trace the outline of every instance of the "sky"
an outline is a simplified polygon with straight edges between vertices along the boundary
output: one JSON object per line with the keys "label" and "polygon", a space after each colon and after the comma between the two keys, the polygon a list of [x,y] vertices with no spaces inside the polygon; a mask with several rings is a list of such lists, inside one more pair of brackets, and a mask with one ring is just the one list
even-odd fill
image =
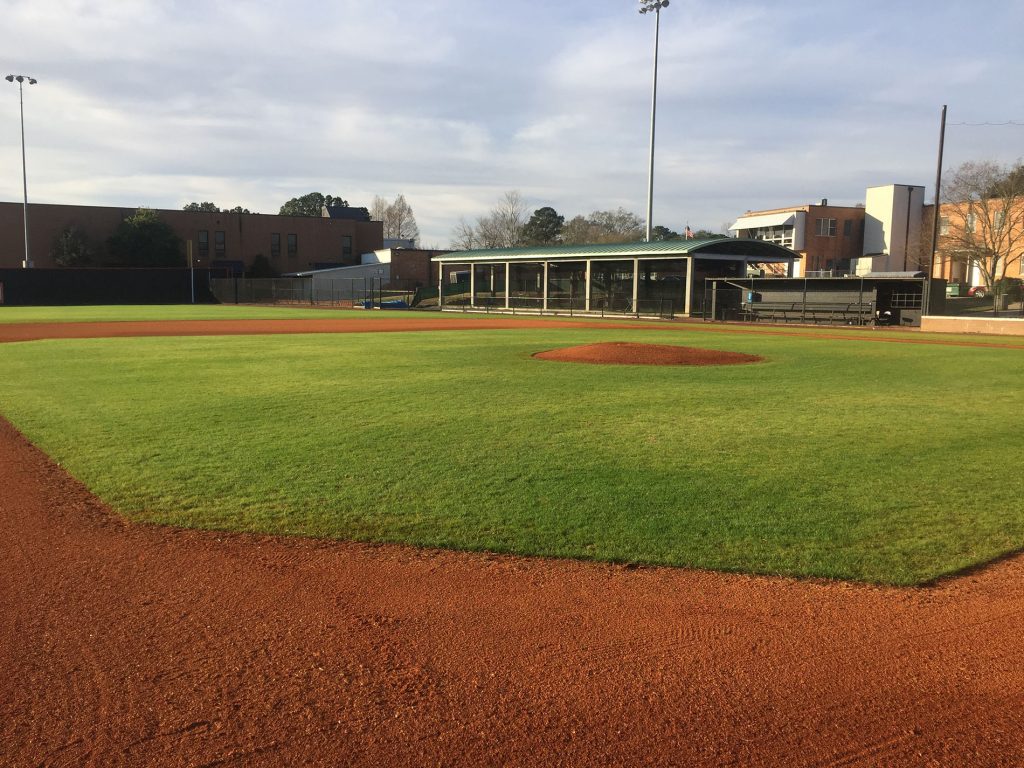
{"label": "sky", "polygon": [[[26,74],[40,81],[24,91],[29,201],[40,203],[178,208],[193,200],[273,214],[290,198],[317,191],[369,207],[375,194],[391,200],[401,192],[413,208],[425,247],[448,247],[455,224],[487,214],[507,191],[517,190],[531,209],[550,205],[566,217],[621,207],[645,216],[655,16],[639,14],[637,0],[393,0],[386,2],[127,0],[0,0],[0,74]],[[816,202],[862,204],[867,186],[894,183],[925,185],[933,197],[941,106],[949,104],[944,168],[975,159],[1011,164],[1024,155],[1024,92],[1017,84],[1024,67],[1024,0],[980,0],[976,3],[848,0],[673,0],[661,13],[653,224],[721,231],[745,211]],[[18,87],[0,82],[0,201],[22,200]]]}

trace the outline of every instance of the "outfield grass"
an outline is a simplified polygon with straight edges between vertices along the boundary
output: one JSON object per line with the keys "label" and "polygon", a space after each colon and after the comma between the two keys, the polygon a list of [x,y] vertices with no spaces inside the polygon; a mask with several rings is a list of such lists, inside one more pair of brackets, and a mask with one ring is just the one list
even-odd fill
{"label": "outfield grass", "polygon": [[[1024,475],[1019,471],[1024,419],[1019,403],[1024,360],[1021,350],[832,341],[761,334],[706,333],[700,328],[668,331],[616,330],[586,329],[235,337],[59,340],[0,345],[0,412],[116,509],[136,520],[207,528],[299,534],[459,548],[911,584],[963,569],[1024,546]],[[532,352],[603,340],[689,344],[763,355],[764,364],[708,368],[604,367],[537,361]]]}

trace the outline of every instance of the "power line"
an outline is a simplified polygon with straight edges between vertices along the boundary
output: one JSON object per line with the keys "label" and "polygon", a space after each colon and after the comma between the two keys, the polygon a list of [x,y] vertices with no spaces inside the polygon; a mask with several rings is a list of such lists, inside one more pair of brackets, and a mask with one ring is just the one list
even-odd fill
{"label": "power line", "polygon": [[982,122],[950,122],[946,125],[953,126],[965,126],[978,127],[1001,126],[1013,126],[1024,127],[1024,121],[1014,120],[1007,120],[1009,121],[997,122],[992,121]]}

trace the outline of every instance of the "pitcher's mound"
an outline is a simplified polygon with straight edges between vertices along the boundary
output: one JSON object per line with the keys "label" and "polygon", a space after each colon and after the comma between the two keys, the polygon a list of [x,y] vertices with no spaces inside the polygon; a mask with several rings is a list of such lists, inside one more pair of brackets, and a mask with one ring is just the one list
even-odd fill
{"label": "pitcher's mound", "polygon": [[742,364],[759,362],[764,359],[754,355],[732,352],[668,345],[621,342],[608,342],[571,347],[536,353],[534,357],[546,360],[595,364],[640,365],[688,365],[697,366]]}

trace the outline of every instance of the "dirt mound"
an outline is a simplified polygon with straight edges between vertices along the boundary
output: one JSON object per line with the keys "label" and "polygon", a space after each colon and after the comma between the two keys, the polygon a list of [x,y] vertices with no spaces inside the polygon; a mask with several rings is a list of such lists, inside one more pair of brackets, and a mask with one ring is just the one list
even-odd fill
{"label": "dirt mound", "polygon": [[534,357],[546,360],[595,364],[636,365],[681,365],[698,366],[743,364],[759,362],[764,358],[748,354],[680,346],[623,342],[607,342],[565,348],[536,353]]}

